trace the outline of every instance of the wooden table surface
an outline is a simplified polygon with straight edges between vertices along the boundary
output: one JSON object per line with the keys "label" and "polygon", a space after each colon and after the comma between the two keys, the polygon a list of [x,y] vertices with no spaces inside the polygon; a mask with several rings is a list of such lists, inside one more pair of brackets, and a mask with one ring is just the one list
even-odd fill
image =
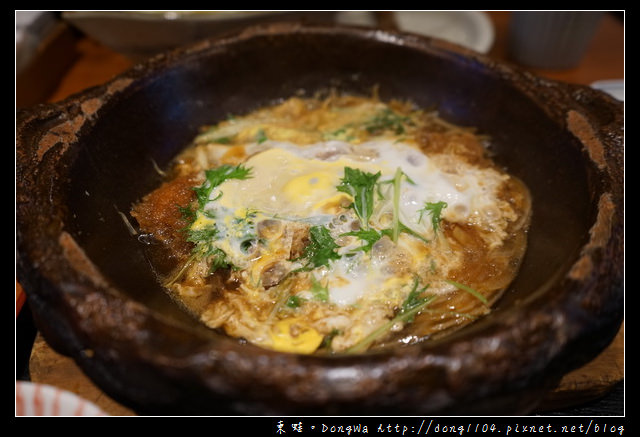
{"label": "wooden table surface", "polygon": [[[605,14],[581,63],[575,68],[564,70],[553,70],[527,69],[532,73],[547,78],[567,82],[588,85],[597,80],[624,79],[624,25],[622,20],[612,14]],[[55,102],[89,87],[101,84],[134,65],[133,61],[89,38],[74,33],[73,57],[68,68],[46,95],[42,96],[42,101]],[[549,401],[549,407],[566,407],[570,398],[580,391],[586,400],[602,395],[613,385],[623,380],[624,370],[624,329],[620,333],[610,348],[598,359],[567,377]],[[96,388],[88,388],[90,381],[84,381],[72,362],[54,353],[38,336],[34,343],[31,367],[32,374],[43,382],[50,382],[89,397],[103,397]],[[510,12],[489,11],[488,14],[494,26],[496,40],[487,55],[503,61],[511,62],[508,56],[508,36]],[[105,398],[102,406],[117,414],[129,415],[129,411]],[[18,309],[23,299],[21,288],[16,284],[16,300]],[[593,375],[598,375],[594,383]]]}

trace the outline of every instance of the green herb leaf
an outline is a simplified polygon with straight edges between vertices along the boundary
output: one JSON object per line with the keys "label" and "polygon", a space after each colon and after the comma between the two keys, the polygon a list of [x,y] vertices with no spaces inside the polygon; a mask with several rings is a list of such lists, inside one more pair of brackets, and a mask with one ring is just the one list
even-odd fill
{"label": "green herb leaf", "polygon": [[190,229],[187,236],[186,240],[195,243],[193,253],[196,257],[201,259],[204,258],[210,263],[210,273],[212,273],[219,269],[233,267],[232,263],[228,259],[226,253],[222,250],[215,246],[215,242],[218,238],[219,231],[215,225],[210,225],[196,230]]}
{"label": "green herb leaf", "polygon": [[340,256],[336,251],[339,247],[335,242],[328,229],[323,226],[317,225],[310,228],[309,232],[310,242],[305,248],[301,258],[307,259],[306,265],[294,271],[308,271],[323,266],[329,266],[329,262],[340,258]]}
{"label": "green herb leaf", "polygon": [[425,213],[429,214],[431,216],[431,220],[434,233],[437,233],[440,228],[440,224],[441,220],[442,210],[448,206],[446,202],[442,201],[433,203],[431,202],[426,202],[424,208],[419,210],[420,214],[418,221],[420,223]]}
{"label": "green herb leaf", "polygon": [[401,186],[402,180],[405,179],[414,186],[416,182],[412,181],[398,166],[393,179],[381,183],[387,184],[389,183],[393,184],[393,192],[392,201],[393,209],[392,228],[381,231],[383,235],[387,235],[394,243],[398,242],[399,234],[403,232],[413,236],[427,243],[430,241],[400,221],[400,208]]}
{"label": "green herb leaf", "polygon": [[263,129],[259,129],[257,133],[256,134],[255,141],[259,144],[260,144],[268,140],[268,138],[266,134]]}
{"label": "green herb leaf", "polygon": [[332,131],[323,133],[323,139],[328,141],[329,140],[340,140],[349,142],[355,138],[352,132],[354,127],[352,123],[348,123],[341,127]]}
{"label": "green herb leaf", "polygon": [[214,189],[225,181],[231,179],[247,179],[251,177],[251,169],[243,166],[244,165],[232,166],[226,164],[214,169],[205,170],[205,182],[199,187],[194,188],[198,200],[199,208],[202,209],[209,201],[209,196]]}
{"label": "green herb leaf", "polygon": [[474,289],[466,285],[457,282],[453,280],[445,279],[445,282],[471,294],[473,296],[482,302],[483,304],[488,305],[488,300],[480,293]]}
{"label": "green herb leaf", "polygon": [[411,121],[409,117],[400,115],[389,108],[385,108],[378,113],[364,124],[365,129],[371,134],[375,134],[380,133],[386,130],[389,130],[398,135],[405,133],[405,124],[410,124]]}
{"label": "green herb leaf", "polygon": [[290,295],[287,299],[285,305],[290,308],[297,308],[301,305],[304,300],[298,296],[292,295]]}
{"label": "green herb leaf", "polygon": [[403,303],[400,310],[395,317],[375,330],[357,343],[346,349],[345,353],[355,353],[362,352],[368,349],[370,345],[386,334],[398,323],[411,323],[417,314],[435,299],[438,296],[430,296],[420,297],[423,292],[430,286],[428,285],[418,290],[419,283],[419,279],[416,277],[412,289]]}
{"label": "green herb leaf", "polygon": [[166,287],[170,287],[172,285],[177,281],[185,274],[188,269],[195,261],[198,256],[196,253],[193,253],[177,272],[164,283]]}
{"label": "green herb leaf", "polygon": [[[397,227],[400,233],[405,233],[411,235],[416,238],[426,243],[430,241],[420,234],[403,224],[402,222],[398,221]],[[384,229],[380,231],[382,235],[386,235],[391,239],[393,239],[394,229]]]}
{"label": "green herb leaf", "polygon": [[373,246],[384,234],[372,228],[366,230],[362,229],[341,234],[341,236],[353,236],[357,237],[361,240],[366,243],[357,249],[365,252],[369,252]]}
{"label": "green herb leaf", "polygon": [[314,297],[314,299],[318,300],[322,302],[328,302],[329,298],[329,291],[326,285],[323,286],[321,282],[316,279],[312,274],[311,279],[312,285],[311,292]]}
{"label": "green herb leaf", "polygon": [[199,244],[210,242],[216,239],[219,232],[217,228],[213,225],[214,226],[207,226],[196,230],[192,229],[188,229],[188,234],[186,238],[187,241]]}
{"label": "green herb leaf", "polygon": [[354,210],[359,218],[364,229],[369,229],[369,220],[373,212],[374,202],[374,192],[376,184],[381,174],[380,172],[373,174],[349,167],[344,167],[344,176],[341,180],[341,184],[337,186],[337,190],[349,194],[354,200],[351,206]]}
{"label": "green herb leaf", "polygon": [[393,183],[393,214],[392,241],[397,243],[400,230],[400,221],[399,217],[400,211],[399,205],[401,193],[401,184],[403,173],[400,167],[398,167],[394,176]]}
{"label": "green herb leaf", "polygon": [[225,136],[223,137],[219,137],[212,140],[213,143],[222,144],[230,144],[232,141],[234,137],[235,136]]}
{"label": "green herb leaf", "polygon": [[220,269],[224,269],[228,268],[233,267],[232,263],[228,260],[226,253],[222,250],[218,248],[214,248],[208,254],[211,263],[209,271],[212,273]]}
{"label": "green herb leaf", "polygon": [[183,220],[190,224],[196,219],[197,215],[197,209],[193,208],[189,205],[184,207],[179,205],[175,205],[180,213]]}
{"label": "green herb leaf", "polygon": [[342,331],[336,328],[333,328],[324,338],[322,343],[319,348],[330,349],[331,349],[331,344],[334,338],[339,335],[342,335],[343,333]]}
{"label": "green herb leaf", "polygon": [[[215,219],[215,212],[205,209],[212,191],[226,180],[233,179],[246,179],[251,177],[251,169],[240,165],[236,166],[225,165],[205,171],[205,180],[201,186],[194,188],[198,202],[198,208],[193,209],[189,206],[178,208],[183,217],[191,223],[185,230],[187,232],[186,241],[196,243],[192,253],[199,258],[206,258],[210,263],[210,271],[213,272],[219,269],[233,267],[224,251],[216,247],[214,243],[219,237],[220,232],[215,222],[193,230],[193,225],[199,215]],[[252,235],[246,238],[251,239]]]}
{"label": "green herb leaf", "polygon": [[433,298],[433,296],[423,297],[421,299],[420,295],[427,289],[429,285],[427,285],[421,289],[418,290],[419,280],[416,278],[412,289],[403,303],[401,309],[400,313],[395,317],[403,316],[407,322],[412,322],[414,317],[417,312],[416,309],[421,308]]}

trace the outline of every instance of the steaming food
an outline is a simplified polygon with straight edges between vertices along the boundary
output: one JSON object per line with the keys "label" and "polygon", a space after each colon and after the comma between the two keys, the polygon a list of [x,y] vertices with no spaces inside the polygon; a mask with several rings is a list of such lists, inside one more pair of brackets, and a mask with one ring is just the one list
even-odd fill
{"label": "steaming food", "polygon": [[443,336],[487,313],[515,276],[525,249],[531,201],[525,185],[492,163],[485,148],[487,139],[468,129],[448,124],[435,112],[418,109],[408,103],[360,97],[332,95],[326,98],[293,98],[205,128],[175,161],[166,181],[131,210],[142,231],[154,237],[157,244],[151,258],[169,292],[206,325],[265,348],[294,353],[354,353]]}

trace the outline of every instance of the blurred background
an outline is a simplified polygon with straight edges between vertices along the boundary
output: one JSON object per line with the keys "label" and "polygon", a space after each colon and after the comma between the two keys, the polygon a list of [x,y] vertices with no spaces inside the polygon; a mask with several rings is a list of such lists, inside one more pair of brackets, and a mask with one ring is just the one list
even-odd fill
{"label": "blurred background", "polygon": [[[624,101],[624,11],[222,11],[26,11],[15,11],[16,35],[16,71],[15,94],[17,108],[25,108],[42,103],[58,101],[92,86],[100,85],[144,60],[157,54],[202,39],[256,24],[279,21],[299,21],[315,23],[336,23],[404,31],[443,39],[500,61],[514,64],[533,74],[554,80],[590,86],[604,90],[619,100]],[[38,336],[20,284],[16,283],[16,380],[29,381],[37,371],[40,379],[75,392],[85,398],[95,400],[110,413],[129,414],[90,384],[72,362],[53,353]],[[604,392],[585,393],[585,402],[570,408],[563,404],[549,404],[543,415],[624,415],[624,383],[622,379],[624,350],[622,330],[618,340],[598,364],[618,372],[601,372],[598,377],[607,383]],[[584,386],[593,389],[592,378],[582,373],[575,381],[574,392]]]}
{"label": "blurred background", "polygon": [[155,54],[206,38],[251,25],[279,21],[299,21],[317,23],[336,23],[406,31],[447,40],[503,61],[513,62],[538,75],[558,80],[595,86],[607,90],[623,101],[624,80],[624,11],[327,11],[16,11],[16,107],[25,107],[42,102],[59,100],[75,92],[104,82],[138,62]]}

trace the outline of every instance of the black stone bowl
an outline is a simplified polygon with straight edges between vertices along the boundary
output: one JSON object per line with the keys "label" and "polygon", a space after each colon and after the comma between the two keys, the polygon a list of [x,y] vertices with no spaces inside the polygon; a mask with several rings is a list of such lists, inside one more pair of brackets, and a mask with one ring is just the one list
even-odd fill
{"label": "black stone bowl", "polygon": [[[155,57],[108,82],[56,104],[39,106],[17,113],[17,272],[40,330],[53,349],[74,358],[86,374],[109,395],[141,414],[202,415],[250,414],[255,415],[424,415],[506,415],[530,413],[564,374],[590,361],[613,339],[623,319],[623,104],[589,87],[550,82],[442,41],[407,34],[360,28],[305,26],[285,23],[251,28]],[[534,201],[528,251],[518,277],[489,316],[442,340],[357,356],[302,356],[265,350],[209,330],[182,311],[163,291],[146,260],[144,246],[130,231],[130,206],[162,181],[159,172],[195,135],[198,127],[300,93],[309,95],[329,88],[367,94],[378,85],[381,98],[409,99],[422,107],[437,107],[444,118],[491,135],[495,160],[527,183]]]}

